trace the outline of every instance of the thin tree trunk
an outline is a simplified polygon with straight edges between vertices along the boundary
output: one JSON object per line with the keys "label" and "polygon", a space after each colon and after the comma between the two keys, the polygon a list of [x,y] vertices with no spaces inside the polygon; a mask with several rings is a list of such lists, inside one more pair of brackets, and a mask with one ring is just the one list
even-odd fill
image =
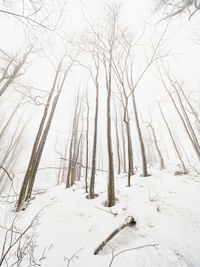
{"label": "thin tree trunk", "polygon": [[[178,115],[179,116],[182,123],[184,127],[190,141],[194,149],[199,160],[200,160],[200,149],[198,144],[198,140],[196,144],[196,142],[191,135],[193,133],[190,133],[184,119],[181,114],[173,97],[171,93],[168,89],[162,76],[161,74],[162,81],[165,89],[169,95],[170,98],[174,106],[176,111],[177,111]],[[175,89],[176,89],[173,84],[168,75],[168,78],[174,88]],[[184,107],[182,111],[184,112]],[[180,103],[180,98],[179,101]],[[187,117],[187,114],[186,115]],[[190,129],[191,131],[191,128]]]}
{"label": "thin tree trunk", "polygon": [[136,127],[138,134],[140,147],[141,151],[142,161],[142,173],[143,177],[149,176],[148,175],[147,166],[145,150],[144,144],[141,131],[139,122],[137,108],[136,104],[134,90],[132,93],[132,98],[134,113],[136,125]]}
{"label": "thin tree trunk", "polygon": [[151,130],[153,135],[154,142],[158,156],[159,156],[160,166],[160,170],[163,170],[165,168],[164,164],[164,160],[162,156],[161,152],[159,148],[156,136],[155,131],[152,124],[150,123],[149,122],[148,127],[150,127]]}
{"label": "thin tree trunk", "polygon": [[121,165],[120,150],[119,138],[118,127],[118,120],[116,106],[114,101],[115,111],[115,127],[116,137],[117,151],[118,167],[118,174],[122,173],[121,172]]}
{"label": "thin tree trunk", "polygon": [[94,127],[94,134],[93,147],[92,162],[92,166],[90,182],[89,193],[89,198],[92,199],[95,197],[94,190],[95,179],[96,167],[96,160],[97,142],[98,124],[98,120],[99,102],[99,85],[98,81],[99,71],[99,65],[97,65],[96,68],[95,86],[96,88],[96,105],[95,110]]}
{"label": "thin tree trunk", "polygon": [[86,129],[86,154],[85,158],[86,156],[86,161],[85,176],[85,192],[88,193],[88,168],[89,162],[88,164],[89,156],[89,110],[90,112],[89,108],[88,93],[87,91],[87,101],[86,99],[87,103],[86,102],[87,106],[87,120],[86,124],[87,122]]}
{"label": "thin tree trunk", "polygon": [[79,119],[82,107],[80,106],[78,113],[75,120],[75,126],[73,138],[74,139],[73,144],[73,153],[72,160],[71,177],[71,185],[70,183],[71,187],[74,183],[76,175],[76,160],[79,147],[78,133],[79,123]]}
{"label": "thin tree trunk", "polygon": [[121,119],[121,133],[122,139],[123,153],[123,168],[125,174],[126,172],[126,145],[124,131],[124,122],[122,118]]}
{"label": "thin tree trunk", "polygon": [[190,108],[192,113],[195,117],[197,122],[198,122],[199,128],[200,126],[200,120],[198,114],[194,109],[190,102],[185,94],[184,90],[182,88],[178,82],[178,87],[182,94],[185,100]]}
{"label": "thin tree trunk", "polygon": [[72,133],[71,136],[69,152],[69,158],[68,169],[66,183],[66,188],[69,188],[71,185],[71,179],[73,160],[73,152],[74,140],[74,136],[76,131],[77,117],[78,108],[79,100],[79,93],[77,97],[76,103],[73,119]]}
{"label": "thin tree trunk", "polygon": [[196,148],[198,151],[198,157],[200,160],[200,147],[198,141],[198,140],[194,131],[192,125],[185,109],[181,98],[177,89],[176,86],[173,86],[176,92],[181,108],[186,122],[191,135]]}
{"label": "thin tree trunk", "polygon": [[158,106],[163,119],[167,128],[173,144],[175,150],[181,163],[183,170],[183,172],[187,174],[188,172],[183,161],[178,149],[176,145],[176,143],[174,139],[168,124],[167,121],[168,120],[166,120],[160,105],[158,101]]}
{"label": "thin tree trunk", "polygon": [[108,186],[108,193],[107,206],[110,207],[114,205],[115,205],[115,194],[114,175],[113,156],[112,146],[112,142],[111,123],[111,86],[112,66],[112,54],[110,54],[109,65],[109,67],[106,80],[107,80],[107,132],[108,152],[108,159],[109,167]]}

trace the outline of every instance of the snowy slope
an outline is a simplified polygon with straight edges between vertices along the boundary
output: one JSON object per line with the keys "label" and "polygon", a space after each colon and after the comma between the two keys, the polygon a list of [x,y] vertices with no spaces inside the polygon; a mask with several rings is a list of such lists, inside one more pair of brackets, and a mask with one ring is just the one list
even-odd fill
{"label": "snowy slope", "polygon": [[[26,211],[21,212],[20,225],[22,229],[42,207],[47,206],[41,213],[36,229],[37,237],[34,256],[40,258],[45,247],[45,256],[41,263],[41,267],[60,267],[64,266],[79,267],[127,267],[131,266],[142,267],[196,266],[200,266],[200,211],[199,207],[200,199],[200,178],[191,176],[173,176],[172,172],[166,171],[152,171],[153,175],[146,178],[132,176],[132,186],[128,189],[126,174],[116,178],[116,196],[118,200],[116,206],[110,209],[103,206],[106,199],[106,175],[99,173],[97,177],[96,192],[100,195],[95,200],[88,200],[84,191],[84,180],[69,189],[65,189],[64,185],[53,187],[43,194],[37,195]],[[92,255],[95,249],[109,234],[124,222],[128,216],[133,216],[137,222],[135,226],[127,227],[114,237],[97,256]],[[111,265],[112,254],[129,249],[116,256]],[[77,253],[68,266],[67,259]],[[14,204],[7,204],[7,214]],[[5,208],[5,204],[1,204],[2,213]],[[5,217],[0,223],[6,223]],[[115,217],[110,211],[117,213]],[[29,266],[23,263],[22,267]]]}

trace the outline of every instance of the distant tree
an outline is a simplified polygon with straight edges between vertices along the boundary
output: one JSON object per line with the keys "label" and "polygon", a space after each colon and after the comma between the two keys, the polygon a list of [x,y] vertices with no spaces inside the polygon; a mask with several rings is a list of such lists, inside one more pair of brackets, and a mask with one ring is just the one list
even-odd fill
{"label": "distant tree", "polygon": [[72,129],[71,136],[70,140],[68,162],[68,166],[66,184],[66,188],[67,188],[71,187],[73,183],[73,179],[72,177],[73,173],[73,169],[75,166],[73,161],[74,157],[74,153],[76,153],[77,134],[78,130],[78,124],[80,113],[80,93],[78,90],[78,94],[76,97],[75,107],[74,111]]}
{"label": "distant tree", "polygon": [[152,122],[148,122],[147,128],[148,127],[150,128],[152,133],[155,146],[159,159],[160,163],[160,170],[164,169],[165,168],[164,163],[164,159],[163,159],[161,151],[158,145],[158,141],[157,140],[156,135]]}

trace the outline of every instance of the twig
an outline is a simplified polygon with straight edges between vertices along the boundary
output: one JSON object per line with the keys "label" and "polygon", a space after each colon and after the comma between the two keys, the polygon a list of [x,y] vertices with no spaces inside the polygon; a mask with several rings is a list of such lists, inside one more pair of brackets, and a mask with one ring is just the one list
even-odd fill
{"label": "twig", "polygon": [[115,258],[121,254],[125,252],[127,252],[135,250],[144,248],[149,247],[154,247],[156,248],[160,245],[156,244],[149,244],[151,245],[146,245],[140,246],[133,248],[123,250],[115,254],[114,255],[114,251],[112,248],[112,258],[108,266],[108,267],[112,267],[111,266]]}
{"label": "twig", "polygon": [[110,211],[108,211],[106,210],[95,206],[95,208],[99,209],[100,210],[108,213],[111,214],[115,217],[119,214],[117,213],[115,213],[111,211],[111,208]]}
{"label": "twig", "polygon": [[74,258],[75,258],[78,253],[82,250],[84,249],[82,248],[81,248],[73,254],[70,258],[66,257],[64,257],[64,261],[68,260],[67,261],[67,267],[71,266],[70,265],[70,263],[73,259]]}

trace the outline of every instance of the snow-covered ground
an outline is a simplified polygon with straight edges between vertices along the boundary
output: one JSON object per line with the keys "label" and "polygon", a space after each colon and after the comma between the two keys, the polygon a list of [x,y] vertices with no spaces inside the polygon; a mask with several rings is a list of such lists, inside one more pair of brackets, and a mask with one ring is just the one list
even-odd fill
{"label": "snow-covered ground", "polygon": [[[172,171],[157,171],[153,170],[152,176],[143,178],[136,175],[132,177],[132,186],[127,188],[127,175],[122,175],[116,178],[116,192],[117,204],[110,209],[103,205],[107,197],[106,188],[107,182],[106,175],[99,173],[96,177],[96,192],[100,195],[92,200],[86,199],[86,194],[84,190],[84,179],[69,189],[65,189],[65,184],[50,188],[46,193],[37,195],[26,210],[21,212],[17,220],[17,229],[22,231],[26,227],[41,208],[45,207],[40,213],[37,224],[34,228],[35,233],[34,238],[37,245],[34,250],[34,256],[37,263],[44,267],[116,267],[152,267],[191,266],[196,267],[200,266],[200,177],[187,175],[179,176],[174,176]],[[133,216],[137,222],[135,226],[128,226],[117,234],[103,249],[97,256],[93,255],[95,249],[110,233],[126,221],[128,216]],[[0,202],[0,226],[8,228],[12,220],[11,211],[15,205],[11,203]],[[3,246],[5,229],[0,228],[0,250]],[[24,261],[18,266],[29,267],[28,262]],[[76,254],[69,263],[67,259],[72,256]],[[17,245],[12,249],[17,251]],[[6,260],[2,266],[7,266]],[[117,255],[120,251],[124,252]],[[45,248],[45,253],[42,257]]]}

